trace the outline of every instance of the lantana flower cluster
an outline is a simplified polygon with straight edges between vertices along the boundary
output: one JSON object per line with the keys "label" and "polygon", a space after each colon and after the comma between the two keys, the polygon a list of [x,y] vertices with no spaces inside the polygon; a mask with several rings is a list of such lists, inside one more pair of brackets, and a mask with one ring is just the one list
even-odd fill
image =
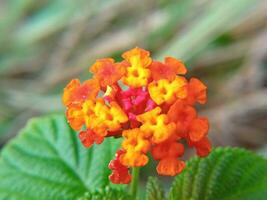
{"label": "lantana flower cluster", "polygon": [[117,152],[114,159],[110,162],[109,167],[112,171],[109,177],[113,183],[122,184],[128,184],[131,180],[131,176],[129,172],[129,168],[134,167],[140,167],[146,165],[149,160],[148,153],[150,153],[154,159],[158,161],[157,168],[157,172],[161,175],[174,176],[180,173],[185,167],[185,162],[181,159],[185,150],[185,146],[195,148],[198,156],[202,157],[208,155],[211,150],[211,144],[207,137],[209,126],[208,119],[204,117],[199,116],[194,106],[198,103],[205,104],[207,99],[206,91],[207,87],[199,80],[195,78],[187,79],[184,76],[187,70],[182,62],[172,57],[166,57],[163,63],[152,59],[149,52],[143,49],[137,47],[122,54],[123,61],[119,62],[115,62],[112,58],[99,59],[90,67],[90,71],[93,75],[92,79],[87,80],[82,83],[77,79],[72,80],[64,89],[63,100],[64,105],[67,107],[66,114],[69,124],[74,130],[79,131],[79,137],[83,145],[88,148],[95,144],[101,144],[106,137],[123,137],[121,148]]}

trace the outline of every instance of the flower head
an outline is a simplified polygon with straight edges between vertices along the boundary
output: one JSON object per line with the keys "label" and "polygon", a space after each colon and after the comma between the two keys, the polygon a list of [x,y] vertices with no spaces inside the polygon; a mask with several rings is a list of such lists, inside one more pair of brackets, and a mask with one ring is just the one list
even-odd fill
{"label": "flower head", "polygon": [[88,148],[95,144],[101,144],[106,137],[123,137],[121,148],[117,152],[114,160],[110,161],[109,168],[113,171],[109,177],[112,182],[118,184],[128,184],[131,180],[131,176],[129,173],[129,168],[134,167],[140,167],[146,165],[149,161],[148,153],[150,152],[153,158],[158,161],[157,172],[161,175],[175,176],[180,173],[185,167],[185,162],[181,159],[187,146],[195,148],[197,155],[203,157],[209,154],[211,150],[211,144],[207,136],[209,127],[208,119],[198,115],[197,111],[194,106],[196,103],[205,104],[207,99],[207,87],[198,79],[192,78],[188,81],[184,76],[187,71],[183,62],[172,57],[166,57],[164,62],[152,60],[148,51],[140,48],[134,48],[122,54],[123,61],[117,62],[110,58],[99,59],[91,66],[90,70],[93,74],[93,78],[82,83],[77,79],[72,80],[64,89],[62,100],[67,109],[66,114],[69,124],[74,130],[79,131],[79,138],[84,146]]}

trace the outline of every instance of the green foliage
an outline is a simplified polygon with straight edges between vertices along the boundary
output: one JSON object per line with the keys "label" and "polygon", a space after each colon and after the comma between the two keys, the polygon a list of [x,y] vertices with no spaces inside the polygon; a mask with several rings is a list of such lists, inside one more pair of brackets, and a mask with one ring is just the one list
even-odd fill
{"label": "green foliage", "polygon": [[24,200],[36,199],[40,200],[73,199],[80,197],[87,192],[92,192],[99,188],[104,188],[110,184],[108,177],[110,171],[107,166],[109,162],[114,156],[115,151],[119,145],[121,140],[106,139],[102,145],[95,146],[89,149],[85,149],[80,143],[76,134],[68,125],[63,115],[51,115],[53,116],[33,119],[27,125],[14,140],[5,146],[1,153],[0,164],[0,199],[6,199],[10,200],[15,199]]}
{"label": "green foliage", "polygon": [[148,182],[146,188],[146,200],[162,200],[166,199],[165,197],[165,193],[162,186],[161,185],[159,181],[156,177],[149,177]]}
{"label": "green foliage", "polygon": [[124,192],[122,191],[124,190],[113,189],[109,187],[106,187],[106,188],[98,190],[92,193],[88,192],[89,193],[85,193],[83,197],[78,198],[78,200],[130,200],[132,199],[131,196]]}
{"label": "green foliage", "polygon": [[266,199],[267,191],[267,161],[261,157],[245,150],[234,148],[217,148],[205,159],[195,158],[189,161],[185,170],[181,175],[177,176],[170,191],[169,198],[171,200],[186,200],[190,199],[195,200],[244,200],[253,199],[262,200]]}
{"label": "green foliage", "polygon": [[[81,145],[75,132],[70,129],[63,115],[50,115],[52,116],[33,119],[28,124],[20,133],[18,137],[11,141],[1,152],[0,165],[0,199],[6,199],[10,200],[17,199],[21,200],[25,199],[29,200],[33,199],[44,200],[70,199],[89,200],[129,200],[133,198],[126,192],[124,187],[115,186],[111,184],[108,179],[109,171],[107,167],[120,143],[120,140],[108,139],[101,145],[86,149]],[[176,177],[169,194],[169,200],[215,200],[234,200],[238,199],[247,200],[251,199],[264,200],[267,194],[267,161],[261,157],[245,150],[234,148],[216,148],[206,159],[194,158],[189,161],[185,170],[182,174]],[[165,193],[157,178],[150,177],[147,184],[146,195],[146,200],[165,200]]]}

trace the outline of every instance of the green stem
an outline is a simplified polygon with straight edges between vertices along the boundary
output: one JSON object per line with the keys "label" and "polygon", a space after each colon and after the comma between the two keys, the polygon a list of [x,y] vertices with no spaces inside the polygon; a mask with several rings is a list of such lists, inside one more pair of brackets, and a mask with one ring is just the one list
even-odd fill
{"label": "green stem", "polygon": [[133,198],[133,199],[137,199],[136,198],[138,187],[139,177],[140,167],[134,167],[132,170],[132,179],[130,188],[130,192]]}

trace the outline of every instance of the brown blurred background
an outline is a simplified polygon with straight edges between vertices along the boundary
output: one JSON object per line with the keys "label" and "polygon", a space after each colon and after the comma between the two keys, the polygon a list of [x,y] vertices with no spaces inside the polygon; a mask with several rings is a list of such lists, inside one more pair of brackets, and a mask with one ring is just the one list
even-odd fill
{"label": "brown blurred background", "polygon": [[89,66],[98,58],[113,56],[119,61],[121,52],[137,46],[150,50],[155,59],[160,59],[168,55],[184,60],[189,69],[189,76],[197,76],[207,84],[209,89],[209,101],[207,105],[200,108],[203,115],[209,116],[211,123],[211,130],[210,135],[215,145],[222,145],[241,146],[256,150],[263,151],[267,142],[267,14],[267,0],[169,0],[72,0],[0,0],[0,142],[1,146],[17,134],[29,118],[53,112],[62,112],[61,97],[63,87],[71,78],[78,77],[82,79],[87,79],[91,76],[88,71]]}

